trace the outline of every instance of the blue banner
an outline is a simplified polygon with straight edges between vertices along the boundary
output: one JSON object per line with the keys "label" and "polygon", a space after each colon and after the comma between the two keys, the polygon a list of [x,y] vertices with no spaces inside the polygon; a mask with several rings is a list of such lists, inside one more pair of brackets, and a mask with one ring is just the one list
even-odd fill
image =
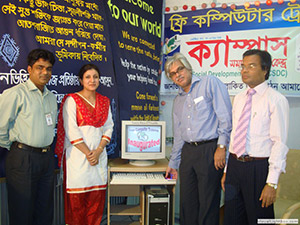
{"label": "blue banner", "polygon": [[119,94],[120,120],[159,120],[158,75],[160,66],[161,42],[162,0],[156,0],[130,1],[126,0],[107,0],[107,15],[110,15],[109,20],[111,39],[117,84]]}
{"label": "blue banner", "polygon": [[224,9],[220,7],[218,8],[211,8],[192,11],[168,14],[165,15],[165,28],[166,36],[169,37],[179,34],[205,33],[220,32],[243,30],[250,30],[274,28],[295,27],[299,27],[299,15],[300,5],[291,3],[287,1],[282,4],[280,4],[273,2],[271,6],[262,3],[259,7],[254,7],[246,8],[242,5],[238,6],[234,9],[228,8]]}
{"label": "blue banner", "polygon": [[[148,0],[136,1],[120,0],[116,1],[80,0],[63,0],[59,1],[41,0],[0,0],[0,19],[1,23],[0,32],[0,94],[5,89],[26,81],[28,77],[26,59],[29,52],[36,48],[43,48],[53,52],[56,58],[52,77],[47,86],[57,97],[57,103],[60,104],[65,94],[81,90],[77,74],[81,66],[88,63],[96,64],[100,70],[100,84],[98,92],[110,98],[113,117],[115,125],[111,142],[107,149],[110,158],[120,157],[120,121],[123,119],[158,120],[158,88],[157,83],[161,46],[161,37],[162,1],[158,0],[152,1]],[[3,170],[6,150],[0,149],[0,178],[4,174]]]}

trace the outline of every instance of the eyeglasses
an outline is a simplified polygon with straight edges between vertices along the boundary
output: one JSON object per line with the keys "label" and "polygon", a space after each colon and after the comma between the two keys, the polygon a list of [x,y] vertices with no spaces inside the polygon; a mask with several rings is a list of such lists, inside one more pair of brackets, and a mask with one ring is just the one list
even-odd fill
{"label": "eyeglasses", "polygon": [[247,65],[241,65],[239,68],[240,72],[241,71],[246,69],[247,70],[252,70],[258,67],[257,66],[256,64],[248,64],[250,65],[245,66]]}
{"label": "eyeglasses", "polygon": [[181,73],[185,68],[184,66],[179,66],[176,71],[169,73],[169,77],[171,78],[177,74],[177,73]]}

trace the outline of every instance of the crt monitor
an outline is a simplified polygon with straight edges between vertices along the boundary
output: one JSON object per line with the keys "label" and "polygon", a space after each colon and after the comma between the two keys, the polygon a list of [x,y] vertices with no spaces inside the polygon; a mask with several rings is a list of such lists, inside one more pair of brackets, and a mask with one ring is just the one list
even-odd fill
{"label": "crt monitor", "polygon": [[166,125],[165,121],[134,121],[122,120],[121,141],[121,159],[129,159],[129,163],[133,165],[140,166],[149,166],[155,164],[155,159],[165,159]]}

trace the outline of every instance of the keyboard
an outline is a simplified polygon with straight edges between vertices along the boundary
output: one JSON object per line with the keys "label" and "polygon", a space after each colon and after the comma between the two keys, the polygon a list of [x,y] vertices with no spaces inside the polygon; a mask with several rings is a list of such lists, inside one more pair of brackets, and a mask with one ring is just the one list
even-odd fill
{"label": "keyboard", "polygon": [[127,173],[125,172],[121,173],[117,172],[119,173],[114,173],[112,174],[112,178],[110,184],[126,184],[130,185],[131,184],[150,185],[172,185],[176,184],[176,180],[174,179],[165,179],[164,175],[161,173],[130,173],[132,172]]}

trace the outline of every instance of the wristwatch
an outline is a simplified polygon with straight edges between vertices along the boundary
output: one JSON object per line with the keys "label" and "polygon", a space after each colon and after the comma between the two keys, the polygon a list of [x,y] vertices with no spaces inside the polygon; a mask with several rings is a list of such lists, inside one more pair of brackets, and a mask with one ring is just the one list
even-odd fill
{"label": "wristwatch", "polygon": [[275,189],[276,191],[277,187],[277,184],[269,183],[267,183],[267,185]]}
{"label": "wristwatch", "polygon": [[222,149],[225,149],[227,147],[225,145],[219,144],[217,146]]}

